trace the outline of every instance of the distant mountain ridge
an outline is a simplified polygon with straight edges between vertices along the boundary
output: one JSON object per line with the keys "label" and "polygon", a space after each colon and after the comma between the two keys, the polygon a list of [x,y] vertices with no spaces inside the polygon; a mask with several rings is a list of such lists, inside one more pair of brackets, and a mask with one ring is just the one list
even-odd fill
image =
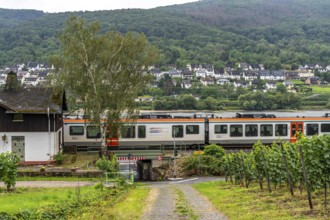
{"label": "distant mountain ridge", "polygon": [[152,9],[128,9],[107,11],[58,13],[46,13],[34,10],[18,10],[0,9],[0,66],[31,61],[39,61],[46,62],[52,54],[56,53],[59,47],[58,37],[67,19],[72,15],[80,16],[89,21],[99,20],[104,31],[118,31],[124,33],[128,31],[143,32],[152,44],[158,47],[161,53],[158,65],[173,64],[184,66],[188,63],[206,63],[221,67],[229,63],[243,62],[254,63],[261,63],[271,66],[312,63],[330,64],[330,13],[326,10],[330,9],[330,1],[314,0],[315,1],[301,0],[204,0],[196,2]]}

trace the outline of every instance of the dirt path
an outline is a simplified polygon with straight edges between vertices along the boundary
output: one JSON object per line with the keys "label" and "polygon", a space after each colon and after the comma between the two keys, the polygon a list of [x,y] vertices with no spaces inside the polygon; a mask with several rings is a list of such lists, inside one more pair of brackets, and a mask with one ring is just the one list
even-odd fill
{"label": "dirt path", "polygon": [[185,198],[188,200],[190,205],[194,211],[199,217],[199,219],[204,220],[225,220],[227,219],[224,214],[221,213],[214,208],[212,204],[207,198],[203,196],[192,187],[192,186],[184,184],[184,185],[181,184],[176,186],[179,189],[185,194]]}
{"label": "dirt path", "polygon": [[150,220],[172,220],[179,219],[175,212],[174,213],[175,207],[175,194],[173,188],[172,188],[168,185],[160,185],[156,186],[153,186],[150,192],[149,196],[147,200],[148,201],[144,215],[141,219]]}
{"label": "dirt path", "polygon": [[179,190],[183,192],[184,196],[188,203],[188,206],[193,210],[194,214],[198,216],[197,219],[204,220],[227,220],[226,216],[221,213],[214,208],[210,201],[209,201],[199,193],[191,186],[187,184],[168,184],[164,185],[155,185],[149,186],[152,188],[148,199],[148,205],[142,218],[142,220],[172,220],[180,219],[178,220],[191,219],[187,217],[180,217],[175,211],[176,194],[174,190]]}

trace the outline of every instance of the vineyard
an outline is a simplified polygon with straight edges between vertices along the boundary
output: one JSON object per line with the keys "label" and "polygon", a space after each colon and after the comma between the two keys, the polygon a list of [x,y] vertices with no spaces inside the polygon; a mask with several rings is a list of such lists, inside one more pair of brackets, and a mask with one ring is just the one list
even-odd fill
{"label": "vineyard", "polygon": [[226,154],[222,157],[222,170],[225,175],[226,181],[230,181],[234,184],[243,185],[248,188],[252,180],[257,180],[261,189],[266,188],[270,192],[286,184],[292,196],[294,196],[295,189],[299,189],[300,194],[306,189],[310,209],[313,209],[312,193],[320,190],[324,191],[324,207],[327,211],[327,194],[330,184],[330,136],[316,136],[309,138],[301,135],[296,143],[281,143],[283,142],[274,143],[270,146],[263,145],[260,141],[253,145],[253,149],[250,153],[242,152]]}

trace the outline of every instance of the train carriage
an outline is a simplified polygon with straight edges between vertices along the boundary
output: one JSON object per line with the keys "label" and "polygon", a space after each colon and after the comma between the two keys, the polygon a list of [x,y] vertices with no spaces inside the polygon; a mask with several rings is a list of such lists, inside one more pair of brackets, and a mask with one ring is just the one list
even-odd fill
{"label": "train carriage", "polygon": [[101,135],[100,128],[89,124],[86,120],[80,119],[64,119],[63,124],[64,144],[65,148],[67,146],[75,146],[79,149],[96,149],[100,147],[101,145]]}
{"label": "train carriage", "polygon": [[223,146],[251,146],[259,140],[265,144],[270,144],[277,140],[295,142],[296,140],[295,132],[300,132],[308,136],[330,134],[330,118],[324,117],[311,117],[307,118],[303,117],[299,118],[287,117],[289,118],[217,118],[209,119],[209,143],[219,144]]}
{"label": "train carriage", "polygon": [[[172,147],[175,142],[178,146],[191,147],[195,147],[205,144],[205,119],[179,118],[158,118],[156,119],[139,119],[133,123],[128,123],[122,127],[121,131],[118,132],[119,136],[118,138],[107,138],[108,149],[147,149],[165,147]],[[101,136],[100,129],[87,123],[82,119],[64,119],[64,139],[65,146],[77,146],[78,148],[95,148],[101,145]]]}
{"label": "train carriage", "polygon": [[161,147],[159,146],[169,147],[174,145],[174,141],[178,145],[189,147],[201,145],[205,144],[205,119],[171,118],[162,118],[160,119],[138,119],[134,125],[125,125],[122,130],[119,140],[119,148],[132,148]]}
{"label": "train carriage", "polygon": [[[126,123],[118,133],[118,138],[107,138],[108,149],[147,149],[172,148],[174,144],[188,148],[202,146],[210,144],[218,144],[224,147],[236,147],[234,146],[250,147],[259,140],[264,144],[270,144],[277,140],[295,142],[296,140],[295,132],[300,132],[308,136],[330,134],[330,117],[278,117],[260,114],[250,115],[239,114],[237,117],[219,118],[141,118],[133,122]],[[87,123],[82,119],[64,119],[64,146],[77,146],[78,149],[89,148],[98,149],[101,145],[101,133],[99,128]]]}

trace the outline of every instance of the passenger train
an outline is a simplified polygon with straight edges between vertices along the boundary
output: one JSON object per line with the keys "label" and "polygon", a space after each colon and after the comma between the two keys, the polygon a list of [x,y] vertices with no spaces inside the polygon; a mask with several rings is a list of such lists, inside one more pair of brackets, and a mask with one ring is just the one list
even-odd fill
{"label": "passenger train", "polygon": [[[296,132],[300,132],[308,136],[330,134],[330,118],[327,114],[323,116],[315,117],[277,117],[271,114],[245,114],[237,113],[235,117],[212,117],[199,118],[194,115],[191,117],[175,117],[166,114],[154,115],[143,115],[132,124],[125,124],[116,138],[107,138],[107,144],[108,150],[135,149],[159,149],[160,147],[169,148],[175,146],[183,146],[187,148],[201,148],[206,145],[211,144],[217,144],[224,147],[250,147],[259,140],[264,144],[270,144],[277,140],[293,142],[296,141]],[[93,147],[98,148],[101,144],[101,134],[99,128],[88,124],[84,119],[64,119],[64,146],[76,146],[79,148],[84,148]]]}

